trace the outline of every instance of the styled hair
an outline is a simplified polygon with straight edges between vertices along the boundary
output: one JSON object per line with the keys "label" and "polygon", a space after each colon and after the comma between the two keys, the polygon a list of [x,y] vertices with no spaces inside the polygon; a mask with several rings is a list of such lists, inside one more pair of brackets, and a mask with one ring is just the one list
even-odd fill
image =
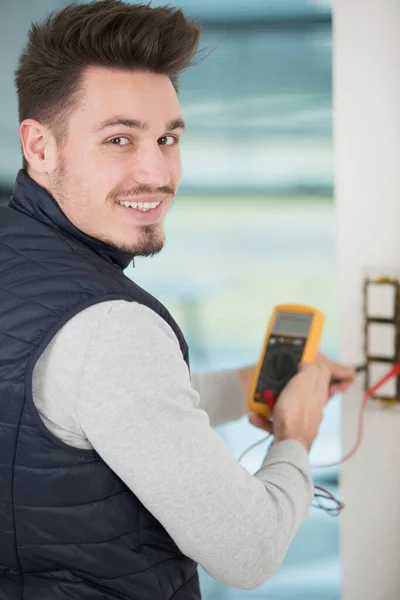
{"label": "styled hair", "polygon": [[[193,64],[200,37],[200,26],[196,21],[187,18],[181,10],[167,6],[155,7],[145,4],[129,4],[119,0],[99,0],[88,4],[72,4],[57,12],[53,12],[41,23],[32,24],[28,34],[28,41],[20,56],[15,78],[18,101],[19,123],[28,118],[37,120],[50,128],[59,144],[66,138],[68,117],[80,100],[82,78],[86,67],[97,66],[121,70],[144,71],[167,75],[178,93],[179,75],[184,69]],[[23,167],[28,168],[25,157]]]}

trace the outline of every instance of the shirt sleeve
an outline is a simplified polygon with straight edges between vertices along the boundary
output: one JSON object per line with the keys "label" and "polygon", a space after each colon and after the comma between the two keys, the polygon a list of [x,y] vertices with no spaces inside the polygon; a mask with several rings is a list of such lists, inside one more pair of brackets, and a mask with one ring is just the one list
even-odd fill
{"label": "shirt sleeve", "polygon": [[278,569],[297,530],[308,514],[313,492],[307,452],[301,444],[293,440],[281,442],[271,449],[258,472],[253,476],[239,463],[222,440],[211,427],[207,413],[201,409],[199,395],[192,387],[187,366],[183,359],[177,339],[169,325],[153,311],[136,303],[118,302],[104,315],[96,328],[85,356],[78,388],[77,415],[80,426],[90,442],[99,454],[165,528],[183,553],[197,562],[214,578],[229,585],[248,590],[257,588]]}
{"label": "shirt sleeve", "polygon": [[220,371],[202,372],[198,373],[194,372],[191,377],[192,386],[199,395],[199,403],[198,407],[207,413],[212,427],[233,421],[238,419],[245,415],[247,411],[246,400],[244,395],[240,378],[236,370],[221,370]]}

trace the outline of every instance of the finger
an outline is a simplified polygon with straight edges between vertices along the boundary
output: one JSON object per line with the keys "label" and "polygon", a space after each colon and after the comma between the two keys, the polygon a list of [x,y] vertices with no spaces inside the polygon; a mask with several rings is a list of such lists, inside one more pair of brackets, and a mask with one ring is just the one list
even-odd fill
{"label": "finger", "polygon": [[259,428],[269,431],[272,429],[273,424],[270,420],[265,418],[260,415],[254,414],[250,414],[249,419],[250,423]]}
{"label": "finger", "polygon": [[348,381],[337,385],[338,391],[344,393],[342,392],[346,392],[354,383],[354,381]]}
{"label": "finger", "polygon": [[318,395],[320,394],[328,400],[329,398],[329,392],[331,387],[330,383],[331,379],[331,372],[329,367],[324,363],[320,363],[318,367],[319,369],[319,376],[317,382],[317,391]]}
{"label": "finger", "polygon": [[298,366],[298,370],[300,373],[305,371],[306,372],[310,370],[310,368],[313,364],[314,363],[300,362]]}
{"label": "finger", "polygon": [[329,398],[331,398],[342,391],[340,386],[338,385],[331,385],[329,389]]}
{"label": "finger", "polygon": [[329,398],[333,397],[338,391],[338,386],[335,385],[331,385],[329,388]]}
{"label": "finger", "polygon": [[306,375],[309,380],[313,380],[316,385],[318,381],[323,373],[328,373],[329,371],[325,365],[321,363],[313,362],[315,363],[304,363],[303,371]]}
{"label": "finger", "polygon": [[333,379],[344,380],[353,380],[356,376],[355,367],[350,367],[334,362],[324,355],[320,353],[316,359],[322,364],[326,364],[330,368],[332,375]]}
{"label": "finger", "polygon": [[249,422],[254,426],[258,428],[266,431],[269,433],[273,433],[273,422],[267,419],[255,414],[251,414],[249,417]]}
{"label": "finger", "polygon": [[313,375],[316,379],[318,376],[319,370],[319,366],[315,363],[301,362],[299,365],[299,373],[306,373],[308,377],[313,377]]}
{"label": "finger", "polygon": [[316,388],[319,375],[319,367],[314,363],[301,363],[299,370],[299,373],[292,378],[287,387],[291,387],[293,389],[300,388],[306,388],[309,394],[313,394]]}
{"label": "finger", "polygon": [[327,356],[321,353],[318,353],[315,362],[318,364],[327,364],[328,360],[330,360],[326,357]]}

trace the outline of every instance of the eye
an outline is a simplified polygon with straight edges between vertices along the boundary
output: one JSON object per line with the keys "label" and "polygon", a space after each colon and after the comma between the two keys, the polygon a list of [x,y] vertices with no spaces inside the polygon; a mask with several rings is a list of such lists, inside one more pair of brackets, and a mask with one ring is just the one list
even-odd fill
{"label": "eye", "polygon": [[[128,144],[129,142],[128,138],[120,136],[118,137],[113,138],[107,142],[107,144],[119,146],[124,146]],[[124,139],[126,143],[121,143]]]}
{"label": "eye", "polygon": [[171,136],[161,136],[163,137],[159,138],[158,143],[165,146],[168,145],[174,145],[178,143],[179,141],[179,139],[177,137],[173,136],[169,135]]}

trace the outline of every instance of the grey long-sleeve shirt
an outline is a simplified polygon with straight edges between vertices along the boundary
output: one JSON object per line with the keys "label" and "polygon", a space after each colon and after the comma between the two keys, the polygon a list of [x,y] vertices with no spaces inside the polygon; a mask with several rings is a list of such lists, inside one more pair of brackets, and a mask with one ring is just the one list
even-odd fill
{"label": "grey long-sleeve shirt", "polygon": [[105,461],[167,530],[183,553],[202,565],[211,576],[226,584],[248,590],[259,587],[278,569],[297,530],[308,514],[314,493],[307,452],[299,442],[292,440],[282,441],[270,450],[257,473],[251,475],[236,459],[211,426],[239,418],[247,411],[239,377],[235,371],[193,375],[191,380],[176,337],[169,325],[155,312],[140,304],[113,300],[86,309],[71,319],[54,338],[36,364],[33,379],[34,402],[45,424],[58,437],[70,445],[82,448],[94,448]]}

